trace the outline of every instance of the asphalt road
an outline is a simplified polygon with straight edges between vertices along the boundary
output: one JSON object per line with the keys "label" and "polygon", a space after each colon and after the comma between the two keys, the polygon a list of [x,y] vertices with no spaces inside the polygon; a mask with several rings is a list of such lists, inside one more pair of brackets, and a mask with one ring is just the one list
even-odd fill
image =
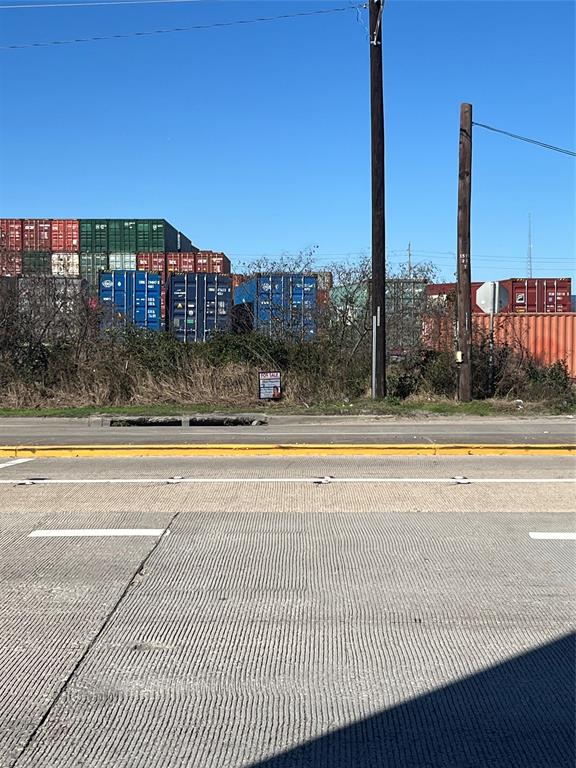
{"label": "asphalt road", "polygon": [[574,532],[574,458],[463,457],[172,459],[42,459],[4,463],[0,470],[0,768],[191,768],[351,768],[572,767],[574,763],[574,570],[576,541],[540,536]]}
{"label": "asphalt road", "polygon": [[534,419],[520,418],[475,418],[457,419],[437,418],[415,419],[398,419],[383,417],[271,417],[269,424],[260,426],[218,427],[187,426],[181,427],[110,427],[105,419],[34,419],[0,418],[0,445],[46,445],[176,443],[262,443],[266,444],[297,443],[493,443],[545,444],[549,443],[574,444],[576,440],[576,419],[564,416]]}

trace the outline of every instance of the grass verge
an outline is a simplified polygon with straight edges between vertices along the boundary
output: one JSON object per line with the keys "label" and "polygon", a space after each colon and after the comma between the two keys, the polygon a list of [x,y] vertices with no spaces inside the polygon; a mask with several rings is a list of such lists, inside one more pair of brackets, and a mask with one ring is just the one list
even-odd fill
{"label": "grass verge", "polygon": [[430,416],[477,416],[484,417],[508,415],[521,417],[569,414],[576,414],[576,405],[561,406],[544,403],[522,403],[521,408],[515,400],[477,400],[467,403],[459,403],[446,399],[411,399],[401,401],[391,398],[376,401],[363,399],[337,403],[329,402],[310,405],[287,405],[283,403],[261,403],[256,401],[240,407],[224,406],[212,403],[197,405],[188,405],[177,403],[167,403],[150,405],[57,407],[51,408],[0,408],[0,417],[51,417],[84,418],[94,415],[116,415],[155,416],[187,414],[264,412],[268,415],[307,415],[311,416],[330,415],[373,415],[407,417]]}

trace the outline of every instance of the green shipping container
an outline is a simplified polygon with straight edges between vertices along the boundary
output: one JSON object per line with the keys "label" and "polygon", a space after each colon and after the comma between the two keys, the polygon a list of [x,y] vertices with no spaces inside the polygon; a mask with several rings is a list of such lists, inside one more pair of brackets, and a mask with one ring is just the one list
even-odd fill
{"label": "green shipping container", "polygon": [[109,225],[107,219],[80,219],[80,248],[81,252],[90,253],[106,253],[109,251],[108,242],[108,231]]}
{"label": "green shipping container", "polygon": [[87,281],[90,293],[97,295],[99,282],[99,272],[108,270],[108,255],[101,253],[80,253],[80,277]]}
{"label": "green shipping container", "polygon": [[143,219],[136,222],[137,234],[136,247],[130,250],[138,252],[174,252],[178,250],[178,231],[164,219]]}
{"label": "green shipping container", "polygon": [[49,252],[34,252],[23,252],[22,257],[22,275],[52,275],[52,254]]}
{"label": "green shipping container", "polygon": [[80,223],[80,251],[88,253],[114,253],[159,252],[174,252],[178,250],[178,231],[164,219],[82,219]]}

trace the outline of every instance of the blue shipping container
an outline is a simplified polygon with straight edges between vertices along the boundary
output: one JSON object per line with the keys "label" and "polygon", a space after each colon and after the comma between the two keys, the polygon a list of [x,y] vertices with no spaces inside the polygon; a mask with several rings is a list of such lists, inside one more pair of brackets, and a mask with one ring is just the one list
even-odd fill
{"label": "blue shipping container", "polygon": [[231,311],[231,277],[213,273],[189,273],[170,274],[167,286],[167,329],[181,341],[188,342],[202,342],[207,340],[211,334],[217,331],[226,331],[230,329]]}
{"label": "blue shipping container", "polygon": [[138,327],[154,330],[160,330],[162,326],[161,303],[161,279],[159,274],[145,271],[124,270],[116,271],[101,271],[99,281],[99,296],[100,302],[113,308],[114,313],[121,315],[124,320],[132,323]]}
{"label": "blue shipping container", "polygon": [[248,305],[252,316],[254,329],[269,335],[287,333],[309,341],[315,337],[317,321],[317,276],[298,273],[279,273],[277,274],[261,274],[242,283],[234,289],[234,305]]}

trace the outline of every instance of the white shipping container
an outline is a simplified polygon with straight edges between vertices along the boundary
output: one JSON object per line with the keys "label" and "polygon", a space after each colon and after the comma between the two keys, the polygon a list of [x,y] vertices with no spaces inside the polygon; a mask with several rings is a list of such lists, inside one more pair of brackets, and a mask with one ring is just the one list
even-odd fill
{"label": "white shipping container", "polygon": [[136,253],[111,253],[109,256],[109,270],[136,270]]}
{"label": "white shipping container", "polygon": [[56,276],[71,277],[78,277],[80,273],[79,262],[79,255],[75,253],[53,253],[52,255],[51,262],[52,274]]}

